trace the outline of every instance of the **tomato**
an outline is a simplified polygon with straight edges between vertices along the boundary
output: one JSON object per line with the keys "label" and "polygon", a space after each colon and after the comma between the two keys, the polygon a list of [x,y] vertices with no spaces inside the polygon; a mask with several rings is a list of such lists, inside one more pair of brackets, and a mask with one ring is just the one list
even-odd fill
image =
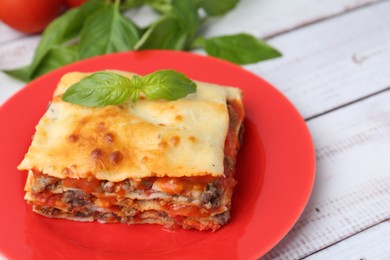
{"label": "tomato", "polygon": [[84,179],[78,179],[70,178],[66,178],[62,180],[62,185],[65,187],[70,187],[77,188],[82,190],[86,193],[88,194],[93,192],[97,192],[99,190],[100,186],[100,182],[98,179],[94,178],[90,179],[92,180]]}
{"label": "tomato", "polygon": [[169,194],[179,194],[183,191],[184,187],[184,182],[177,178],[159,178],[157,181],[157,186],[163,191]]}
{"label": "tomato", "polygon": [[0,19],[5,23],[11,27],[17,30],[27,33],[36,33],[41,31],[56,17],[60,14],[63,9],[63,5],[62,0],[0,0]]}
{"label": "tomato", "polygon": [[65,0],[65,3],[68,8],[77,7],[83,4],[86,0]]}

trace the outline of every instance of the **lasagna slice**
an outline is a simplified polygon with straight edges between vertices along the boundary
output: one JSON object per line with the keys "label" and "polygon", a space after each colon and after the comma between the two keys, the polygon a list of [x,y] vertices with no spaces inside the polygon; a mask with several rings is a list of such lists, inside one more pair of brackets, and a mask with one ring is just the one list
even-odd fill
{"label": "lasagna slice", "polygon": [[[232,194],[235,185],[234,172],[237,152],[240,144],[239,139],[244,113],[240,89],[197,82],[197,92],[175,101],[157,100],[152,101],[142,98],[135,103],[128,102],[121,105],[91,108],[64,102],[61,97],[67,88],[90,74],[74,72],[63,76],[55,92],[49,108],[36,127],[36,131],[32,143],[18,169],[28,171],[28,178],[25,187],[25,198],[35,212],[48,217],[85,221],[98,221],[104,223],[125,223],[129,224],[148,223],[160,224],[171,229],[178,227],[202,230],[217,230],[229,220]],[[132,78],[133,74],[116,71],[122,75]]]}

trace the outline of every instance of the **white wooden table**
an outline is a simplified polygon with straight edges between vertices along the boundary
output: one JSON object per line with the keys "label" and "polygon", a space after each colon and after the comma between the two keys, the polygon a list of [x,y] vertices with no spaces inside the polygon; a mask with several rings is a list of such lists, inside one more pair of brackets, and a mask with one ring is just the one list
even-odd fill
{"label": "white wooden table", "polygon": [[[268,259],[352,259],[357,260],[390,259],[390,0],[242,0],[235,10],[222,18],[215,19],[206,32],[208,36],[242,32],[248,32],[267,40],[285,54],[282,58],[244,67],[248,70],[266,79],[287,96],[294,104],[306,120],[315,144],[317,156],[317,178],[311,198],[299,221],[284,239],[263,258]],[[39,39],[39,35],[29,36],[16,32],[0,22],[0,69],[11,69],[29,63]],[[0,72],[0,104],[25,85]],[[152,13],[142,9],[129,13],[143,24],[152,18]]]}

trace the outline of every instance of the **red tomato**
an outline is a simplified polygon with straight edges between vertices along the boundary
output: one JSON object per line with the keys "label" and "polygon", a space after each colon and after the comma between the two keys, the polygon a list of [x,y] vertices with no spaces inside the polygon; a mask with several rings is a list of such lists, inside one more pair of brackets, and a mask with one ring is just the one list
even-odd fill
{"label": "red tomato", "polygon": [[86,0],[65,0],[65,3],[68,8],[77,7],[83,4]]}
{"label": "red tomato", "polygon": [[0,0],[0,18],[3,22],[17,30],[27,33],[36,33],[41,31],[56,17],[60,14],[63,8],[62,0]]}

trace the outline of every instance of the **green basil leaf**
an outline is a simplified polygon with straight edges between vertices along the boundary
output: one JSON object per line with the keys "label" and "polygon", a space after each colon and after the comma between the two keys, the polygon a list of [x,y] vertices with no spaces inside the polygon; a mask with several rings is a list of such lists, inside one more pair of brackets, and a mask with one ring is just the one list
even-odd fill
{"label": "green basil leaf", "polygon": [[142,89],[142,79],[140,76],[136,75],[134,75],[131,79],[131,92],[130,97],[133,103],[135,102],[139,99]]}
{"label": "green basil leaf", "polygon": [[[171,11],[172,9],[172,0],[143,0],[143,2],[155,10],[160,13],[167,13]],[[188,0],[184,0],[186,1]]]}
{"label": "green basil leaf", "polygon": [[264,42],[261,41],[250,35],[246,34],[238,34],[236,35],[222,36],[205,39],[206,38],[199,38],[195,40],[195,45],[202,46],[206,51],[209,55],[223,59],[227,60],[234,63],[243,65],[246,64],[254,63],[282,56],[280,52]]}
{"label": "green basil leaf", "polygon": [[38,67],[42,67],[41,64],[47,55],[53,56],[48,53],[54,48],[60,46],[65,46],[78,35],[84,22],[86,16],[93,12],[95,10],[104,6],[103,2],[99,0],[91,0],[79,8],[70,9],[69,11],[54,20],[45,30],[38,45],[33,58],[32,64],[21,69],[4,71],[8,74],[24,81],[29,81],[37,75],[42,74],[36,71]]}
{"label": "green basil leaf", "polygon": [[142,4],[143,4],[143,0],[125,0],[121,1],[120,9],[121,11],[125,11],[125,10],[139,6]]}
{"label": "green basil leaf", "polygon": [[184,0],[172,0],[172,11],[176,16],[180,18],[182,24],[189,35],[194,35],[198,29],[200,25],[200,20],[198,12],[199,7],[194,1],[190,0],[182,1]]}
{"label": "green basil leaf", "polygon": [[86,58],[102,54],[131,50],[139,39],[138,30],[136,26],[131,21],[120,14],[119,9],[119,1],[116,1],[115,4],[105,9],[99,11],[89,17],[85,23],[80,35],[80,41],[79,50],[80,58]]}
{"label": "green basil leaf", "polygon": [[39,64],[35,69],[33,74],[31,76],[32,79],[42,75],[48,72],[70,63],[77,61],[79,58],[77,50],[77,46],[69,46],[67,47],[52,47],[41,60]]}
{"label": "green basil leaf", "polygon": [[196,84],[185,76],[184,74],[170,70],[160,70],[147,75],[142,78],[142,90],[147,98],[152,100],[157,99],[175,100],[184,97],[189,94],[196,92]]}
{"label": "green basil leaf", "polygon": [[239,1],[240,0],[200,0],[200,4],[202,8],[206,11],[207,14],[211,16],[216,16],[223,15],[231,10],[235,8],[235,7]]}
{"label": "green basil leaf", "polygon": [[30,79],[30,70],[31,66],[26,66],[18,69],[8,70],[3,70],[3,72],[15,78],[16,78],[25,82],[28,82]]}
{"label": "green basil leaf", "polygon": [[139,98],[142,91],[149,100],[157,99],[176,100],[196,91],[196,84],[181,73],[170,70],[160,70],[142,77],[135,75],[131,79],[112,72],[97,72],[81,80],[67,89],[62,98],[64,101],[85,106],[98,107],[109,105],[118,105],[126,101],[130,98],[135,103]]}
{"label": "green basil leaf", "polygon": [[102,1],[96,0],[88,1],[85,4],[78,8],[73,8],[68,11],[61,16],[57,18],[52,22],[48,26],[43,33],[42,37],[37,48],[32,62],[30,74],[36,74],[34,71],[36,67],[38,67],[45,55],[50,51],[52,47],[59,46],[63,46],[68,44],[72,40],[78,36],[85,21],[85,18],[96,10],[103,8],[106,6]]}
{"label": "green basil leaf", "polygon": [[98,72],[86,77],[77,83],[67,89],[62,98],[64,101],[85,106],[94,107],[99,107],[109,105],[118,105],[128,100],[131,94],[131,90],[129,87],[132,81],[128,78],[112,72]]}
{"label": "green basil leaf", "polygon": [[149,27],[135,46],[135,49],[166,49],[181,50],[184,48],[186,41],[187,33],[181,25],[181,20],[176,16],[171,14],[167,14],[163,16]]}

